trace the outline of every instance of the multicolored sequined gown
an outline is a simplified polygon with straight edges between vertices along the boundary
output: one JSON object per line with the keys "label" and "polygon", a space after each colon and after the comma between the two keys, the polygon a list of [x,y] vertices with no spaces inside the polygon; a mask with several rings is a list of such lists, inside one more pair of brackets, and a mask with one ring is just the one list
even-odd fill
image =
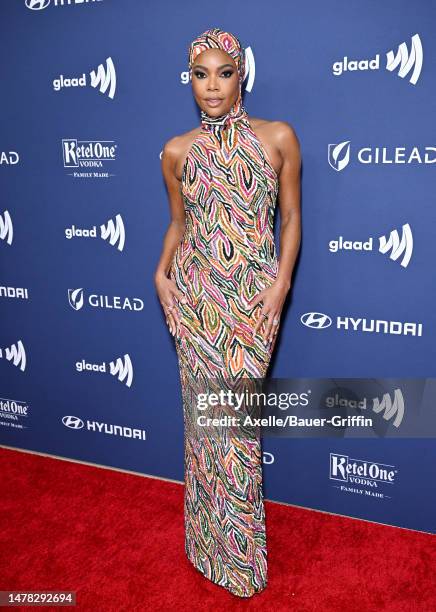
{"label": "multicolored sequined gown", "polygon": [[175,337],[182,390],[185,433],[185,551],[192,564],[209,579],[241,597],[249,597],[265,588],[267,581],[267,554],[262,479],[262,455],[260,435],[243,435],[230,437],[222,430],[222,435],[206,436],[193,421],[199,413],[195,405],[195,392],[209,379],[261,378],[265,376],[275,343],[265,347],[261,334],[251,335],[260,314],[262,302],[253,307],[248,303],[259,291],[273,283],[278,274],[278,262],[274,243],[273,224],[278,185],[278,178],[260,141],[252,129],[240,96],[228,113],[216,119],[201,112],[201,129],[189,150],[183,170],[182,191],[186,215],[185,233],[176,251],[170,270],[170,276],[187,298],[187,303],[178,303],[181,324]]}

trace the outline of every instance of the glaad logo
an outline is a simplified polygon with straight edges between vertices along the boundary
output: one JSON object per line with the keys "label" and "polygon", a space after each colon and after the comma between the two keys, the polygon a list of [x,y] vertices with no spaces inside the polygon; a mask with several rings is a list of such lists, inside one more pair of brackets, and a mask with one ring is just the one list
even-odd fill
{"label": "glaad logo", "polygon": [[129,387],[131,386],[133,378],[133,369],[130,357],[127,353],[124,356],[124,362],[121,358],[117,358],[116,362],[110,362],[110,374],[117,377],[119,381],[124,382]]}
{"label": "glaad logo", "polygon": [[[133,366],[129,355],[125,354],[122,358],[118,358],[114,361],[109,362],[109,368],[110,374],[116,377],[120,382],[124,383],[129,387],[131,386],[133,379]],[[100,364],[87,363],[84,359],[81,361],[76,363],[76,369],[78,372],[91,371],[101,373],[107,373],[107,366],[105,361]]]}
{"label": "glaad logo", "polygon": [[[118,296],[114,296],[110,297],[106,295],[90,294],[88,298],[88,305],[93,307],[102,308],[141,311],[144,307],[144,303],[142,299],[138,298],[122,298]],[[81,309],[84,305],[84,301],[83,288],[78,288],[76,289],[68,289],[68,297],[70,306],[76,311]]]}
{"label": "glaad logo", "polygon": [[[391,231],[388,237],[384,236],[379,236],[379,251],[383,254],[390,252],[389,258],[395,261],[402,255],[403,257],[399,263],[402,267],[406,268],[410,262],[413,249],[413,238],[410,225],[407,223],[402,226],[402,234],[401,241],[397,229]],[[329,241],[329,252],[336,253],[341,250],[366,251],[373,251],[373,238],[371,237],[366,241],[358,241],[346,240],[342,235],[338,239]]]}
{"label": "glaad logo", "polygon": [[6,241],[7,244],[11,245],[13,238],[13,226],[11,217],[8,210],[5,210],[3,214],[0,214],[0,239]]}
{"label": "glaad logo", "polygon": [[[252,91],[254,85],[255,75],[255,60],[252,48],[249,46],[245,48],[245,70],[244,74],[243,83],[246,81],[245,85],[242,89],[248,92]],[[189,84],[190,80],[189,70],[181,72],[181,83],[185,85]]]}
{"label": "glaad logo", "polygon": [[84,421],[78,417],[71,415],[67,415],[62,418],[62,423],[67,427],[74,430],[83,429],[85,426],[87,431],[92,431],[98,433],[103,433],[108,435],[112,435],[142,440],[146,440],[146,431],[142,429],[110,424],[103,422],[93,421],[87,420],[85,425]]}
{"label": "glaad logo", "polygon": [[[394,419],[392,424],[398,428],[403,420],[405,408],[403,395],[401,389],[396,388],[394,392],[394,400],[392,401],[389,393],[385,393],[381,400],[377,397],[372,398],[372,411],[376,413],[383,413],[382,417],[386,420]],[[363,410],[367,410],[367,399],[365,396],[360,400],[343,396],[338,393],[325,397],[325,404],[327,408],[339,407],[342,409]]]}
{"label": "glaad logo", "polygon": [[10,151],[6,152],[4,151],[0,151],[0,165],[16,165],[19,161],[19,154],[15,151]]}
{"label": "glaad logo", "polygon": [[[423,330],[423,324],[414,322],[406,322],[368,319],[364,318],[356,318],[345,316],[336,316],[336,329],[343,329],[347,331],[359,331],[375,333],[383,333],[395,335],[403,335],[422,336]],[[324,329],[332,325],[332,319],[326,314],[318,312],[308,312],[301,315],[300,320],[305,326],[314,329]]]}
{"label": "glaad logo", "polygon": [[96,73],[93,69],[90,74],[91,80],[91,86],[95,88],[99,88],[101,93],[105,93],[108,88],[109,88],[108,96],[112,99],[114,98],[116,87],[116,74],[114,65],[111,57],[106,59],[106,71],[102,64],[99,64]]}
{"label": "glaad logo", "polygon": [[403,255],[400,265],[407,268],[411,258],[413,249],[413,238],[411,229],[409,224],[404,224],[402,227],[402,237],[400,242],[398,230],[392,230],[388,238],[384,236],[379,237],[379,251],[384,254],[390,251],[391,249],[390,258],[395,261],[402,255]]}
{"label": "glaad logo", "polygon": [[[47,8],[50,4],[51,0],[25,0],[26,7],[32,10],[41,10]],[[52,6],[58,7],[59,6],[85,4],[97,2],[101,2],[103,0],[53,0]]]}
{"label": "glaad logo", "polygon": [[406,43],[402,42],[398,47],[396,54],[394,58],[394,53],[391,49],[386,55],[387,61],[386,69],[392,72],[395,70],[400,63],[400,68],[398,72],[398,76],[404,79],[413,67],[413,71],[409,81],[409,82],[415,85],[417,82],[422,69],[423,59],[423,52],[421,40],[418,34],[412,36],[411,50],[409,55]]}
{"label": "glaad logo", "polygon": [[[117,214],[115,218],[115,223],[111,218],[105,226],[104,224],[100,225],[100,238],[108,241],[111,246],[116,246],[119,251],[123,251],[125,240],[125,227],[121,215]],[[78,238],[97,238],[97,227],[92,225],[92,228],[86,229],[77,228],[74,224],[70,227],[65,229],[65,235],[67,239]]]}
{"label": "glaad logo", "polygon": [[23,344],[20,339],[17,343],[5,348],[0,347],[0,358],[5,358],[9,361],[12,361],[13,365],[17,367],[24,372],[27,362],[25,349]]}
{"label": "glaad logo", "polygon": [[[398,470],[392,465],[353,458],[348,456],[335,453],[330,453],[330,468],[329,479],[341,483],[338,487],[342,492],[354,493],[379,498],[388,498],[391,496],[378,490],[381,485],[395,484],[395,480]],[[361,485],[368,487],[368,489],[363,489],[358,486]]]}
{"label": "glaad logo", "polygon": [[[398,72],[398,77],[405,78],[412,70],[409,81],[414,86],[417,82],[421,73],[423,61],[423,52],[421,40],[418,34],[414,34],[411,39],[411,49],[409,53],[406,43],[402,42],[398,47],[396,54],[391,50],[386,53],[386,69],[392,72],[400,65]],[[333,63],[333,75],[339,76],[346,72],[374,70],[379,70],[380,66],[380,55],[378,53],[373,59],[351,60],[346,56],[340,61]]]}
{"label": "glaad logo", "polygon": [[[116,73],[112,58],[108,57],[106,60],[106,70],[103,64],[99,64],[97,71],[92,70],[90,73],[90,85],[95,88],[98,88],[101,93],[105,93],[109,88],[108,97],[113,99],[116,91]],[[53,87],[55,91],[68,87],[86,87],[87,83],[86,76],[84,72],[81,76],[68,78],[61,74],[59,77],[53,80]]]}
{"label": "glaad logo", "polygon": [[115,175],[112,173],[99,171],[103,169],[106,162],[116,161],[117,145],[114,141],[94,140],[62,139],[62,144],[63,162],[64,168],[71,169],[85,169],[90,170],[95,169],[99,172],[71,172],[73,176],[79,178],[107,178]]}
{"label": "glaad logo", "polygon": [[[431,164],[436,163],[436,158],[434,154],[436,151],[436,146],[425,146],[423,152],[417,147],[413,147],[406,158],[406,147],[394,147],[392,155],[389,155],[386,147],[363,147],[358,150],[357,155],[357,161],[362,164],[412,164],[416,163],[421,164]],[[332,143],[328,144],[328,163],[334,170],[339,171],[343,170],[350,162],[350,140],[337,143]]]}
{"label": "glaad logo", "polygon": [[393,425],[398,428],[403,419],[405,407],[404,404],[404,398],[400,389],[396,389],[394,393],[394,401],[392,402],[389,392],[384,394],[381,401],[379,398],[373,398],[373,412],[378,413],[383,412],[383,417],[386,421],[394,417]]}

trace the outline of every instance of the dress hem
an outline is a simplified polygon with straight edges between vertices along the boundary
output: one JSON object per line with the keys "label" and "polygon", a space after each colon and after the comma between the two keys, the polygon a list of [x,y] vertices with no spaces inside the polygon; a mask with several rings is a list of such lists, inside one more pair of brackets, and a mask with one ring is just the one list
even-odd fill
{"label": "dress hem", "polygon": [[258,593],[262,592],[267,586],[267,580],[264,585],[258,588],[254,588],[250,593],[246,594],[242,594],[218,582],[212,578],[205,574],[202,568],[197,566],[194,561],[190,558],[188,554],[186,554],[186,557],[193,566],[198,571],[206,578],[213,583],[223,588],[232,594],[238,597],[243,599],[247,599]]}

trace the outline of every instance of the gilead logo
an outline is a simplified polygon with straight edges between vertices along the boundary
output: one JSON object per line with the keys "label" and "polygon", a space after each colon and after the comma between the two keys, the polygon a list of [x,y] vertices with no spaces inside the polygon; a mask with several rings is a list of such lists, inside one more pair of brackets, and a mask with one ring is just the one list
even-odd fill
{"label": "gilead logo", "polygon": [[393,484],[398,470],[392,465],[375,462],[370,462],[366,460],[351,458],[349,456],[334,453],[330,453],[330,479],[340,481],[344,483],[351,483],[359,485],[364,485],[377,486],[377,483],[384,483]]}
{"label": "gilead logo", "polygon": [[[116,296],[111,296],[96,294],[90,294],[87,298],[86,304],[93,307],[100,308],[104,308],[121,310],[142,311],[144,308],[144,301],[140,298],[132,298]],[[84,288],[77,288],[75,289],[68,289],[68,298],[70,306],[77,311],[81,309],[85,304]]]}

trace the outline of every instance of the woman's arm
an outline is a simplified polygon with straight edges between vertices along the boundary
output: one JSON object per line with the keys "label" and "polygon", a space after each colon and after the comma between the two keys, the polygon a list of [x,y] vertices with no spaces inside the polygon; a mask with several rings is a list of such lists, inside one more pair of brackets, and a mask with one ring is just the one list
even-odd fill
{"label": "woman's arm", "polygon": [[176,250],[185,230],[185,215],[184,206],[180,189],[180,182],[176,177],[175,168],[179,153],[179,149],[175,137],[166,143],[164,147],[161,162],[162,173],[164,177],[168,193],[170,208],[171,220],[164,239],[162,252],[155,273],[155,277],[168,276],[169,269]]}
{"label": "woman's arm", "polygon": [[[301,240],[300,177],[301,159],[299,142],[293,128],[285,121],[281,121],[274,128],[274,144],[279,151],[282,158],[282,164],[279,176],[279,188],[278,195],[280,210],[281,225],[280,230],[280,255],[278,260],[279,266],[277,278],[273,284],[259,293],[251,303],[252,307],[262,300],[263,304],[262,312],[253,330],[253,335],[257,333],[261,326],[265,324],[263,335],[265,343],[272,342],[275,331],[273,321],[280,318],[284,302],[291,285],[291,278]],[[268,319],[264,320],[263,314],[268,315]]]}
{"label": "woman's arm", "polygon": [[180,188],[180,182],[176,176],[175,170],[180,150],[178,143],[178,136],[168,141],[163,148],[161,166],[168,193],[171,217],[170,223],[164,237],[162,252],[155,273],[155,284],[158,295],[167,318],[171,333],[175,335],[179,317],[176,299],[185,300],[183,292],[179,290],[173,280],[167,277],[176,250],[182,238],[185,228],[185,213],[183,200]]}
{"label": "woman's arm", "polygon": [[283,160],[279,178],[279,191],[278,195],[280,211],[280,249],[278,277],[276,282],[290,289],[292,274],[301,241],[300,180],[301,157],[299,141],[292,127],[286,122],[280,122],[280,127],[276,132],[276,142]]}

